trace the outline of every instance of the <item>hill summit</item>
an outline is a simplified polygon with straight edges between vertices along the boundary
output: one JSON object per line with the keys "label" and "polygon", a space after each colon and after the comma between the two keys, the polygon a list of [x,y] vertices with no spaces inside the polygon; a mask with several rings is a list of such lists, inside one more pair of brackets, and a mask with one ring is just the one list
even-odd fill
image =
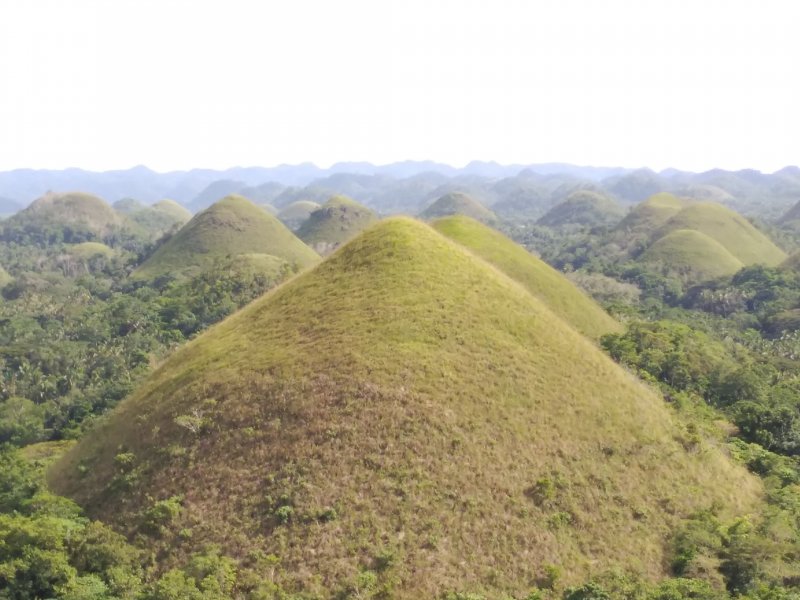
{"label": "hill summit", "polygon": [[330,198],[324,205],[313,211],[297,230],[297,236],[322,255],[328,254],[378,220],[377,216],[372,210],[345,196],[338,195]]}
{"label": "hill summit", "polygon": [[79,243],[85,241],[100,241],[105,240],[118,231],[121,225],[121,219],[109,204],[96,196],[80,192],[58,193],[51,192],[34,201],[31,205],[9,218],[4,224],[4,239],[21,241],[28,240],[40,243],[57,243],[63,241],[69,243]]}
{"label": "hill summit", "polygon": [[436,230],[470,250],[522,285],[532,294],[548,306],[555,314],[587,336],[597,338],[607,333],[622,331],[622,326],[564,276],[544,262],[499,232],[468,217],[457,215],[438,219],[431,224]]}
{"label": "hill summit", "polygon": [[617,223],[624,217],[624,211],[621,205],[607,196],[591,190],[579,190],[569,195],[565,200],[552,208],[538,220],[538,224],[550,227],[559,227],[569,225],[594,226],[612,225]]}
{"label": "hill summit", "polygon": [[492,225],[497,222],[497,218],[494,213],[472,197],[465,193],[461,192],[450,192],[440,197],[419,214],[420,218],[428,220],[440,217],[454,215],[464,215],[470,217],[486,224]]}
{"label": "hill summit", "polygon": [[157,249],[132,275],[138,278],[152,278],[167,274],[173,274],[206,268],[218,259],[243,254],[269,254],[299,268],[304,268],[318,261],[318,255],[301,241],[275,217],[245,198],[236,195],[226,197],[196,215],[173,236]]}
{"label": "hill summit", "polygon": [[610,360],[515,281],[426,225],[403,217],[379,222],[315,267],[270,292],[180,349],[162,364],[141,387],[50,469],[52,487],[76,499],[95,517],[106,518],[130,534],[147,532],[154,502],[165,500],[180,507],[171,521],[159,525],[157,544],[174,549],[164,554],[165,568],[180,554],[213,542],[233,556],[276,555],[275,582],[285,589],[313,596],[349,593],[365,575],[396,598],[432,598],[453,590],[468,590],[496,597],[525,594],[546,565],[564,565],[566,583],[614,566],[655,579],[663,575],[666,538],[685,514],[714,504],[724,512],[748,511],[761,491],[754,479],[712,447],[690,452],[680,443],[683,434],[660,397]]}

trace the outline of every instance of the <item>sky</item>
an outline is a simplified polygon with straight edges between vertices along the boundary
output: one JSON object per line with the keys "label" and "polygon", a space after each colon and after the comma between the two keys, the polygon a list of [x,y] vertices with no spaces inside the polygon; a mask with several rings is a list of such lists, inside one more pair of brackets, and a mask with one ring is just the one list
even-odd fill
{"label": "sky", "polygon": [[666,168],[693,170],[754,168],[767,172],[800,162],[800,36],[797,32],[800,4],[793,0],[335,0],[218,0],[0,0],[0,169],[78,167],[93,170],[122,169],[142,164],[159,171],[199,167],[268,166],[310,161],[324,167],[339,161],[367,161],[380,164],[403,160],[434,160],[459,167],[474,159],[508,164],[563,162],[585,165]]}

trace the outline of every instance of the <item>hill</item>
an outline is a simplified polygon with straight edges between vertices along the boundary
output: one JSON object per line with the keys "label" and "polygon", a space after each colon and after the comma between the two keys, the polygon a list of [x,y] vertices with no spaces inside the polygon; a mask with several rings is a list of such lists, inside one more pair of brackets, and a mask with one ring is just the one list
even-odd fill
{"label": "hill", "polygon": [[318,209],[311,213],[307,220],[297,229],[297,236],[322,255],[329,253],[377,221],[378,217],[373,211],[349,198],[342,196],[333,196]]}
{"label": "hill", "polygon": [[277,216],[286,226],[295,231],[309,218],[312,213],[322,207],[318,203],[306,200],[300,200],[292,203],[280,210]]}
{"label": "hill", "polygon": [[522,285],[558,316],[583,334],[596,339],[605,334],[622,331],[623,327],[563,275],[529,252],[500,233],[472,219],[458,215],[433,221],[432,226],[438,231],[476,254]]}
{"label": "hill", "polygon": [[366,577],[396,598],[434,598],[453,588],[502,597],[525,594],[547,565],[561,566],[567,585],[611,567],[657,579],[668,569],[666,540],[686,514],[714,505],[724,514],[750,510],[761,495],[760,483],[700,439],[689,451],[680,442],[685,436],[661,398],[617,365],[519,285],[482,260],[422,223],[395,217],[375,225],[313,269],[288,281],[181,348],[161,365],[140,388],[65,455],[48,473],[51,486],[131,535],[154,530],[154,552],[165,569],[187,552],[214,542],[232,556],[276,555],[275,583],[310,597],[350,590]]}
{"label": "hill", "polygon": [[243,197],[237,196],[228,196],[195,216],[173,236],[162,245],[131,275],[136,278],[146,279],[168,274],[179,274],[188,270],[201,270],[220,258],[242,254],[268,254],[282,259],[299,268],[304,268],[318,261],[318,255],[298,239],[275,217]]}
{"label": "hill", "polygon": [[547,213],[538,220],[538,224],[550,227],[559,227],[567,225],[579,225],[591,227],[613,225],[621,221],[625,213],[621,205],[605,195],[589,190],[579,190],[569,195],[564,201],[550,209]]}
{"label": "hill", "polygon": [[694,230],[680,229],[671,232],[657,240],[638,258],[641,262],[659,267],[668,274],[673,274],[689,282],[699,282],[733,274],[746,265],[718,242],[705,234]]}
{"label": "hill", "polygon": [[177,222],[186,223],[191,219],[192,215],[191,211],[174,200],[168,199],[163,199],[152,205],[153,209],[170,216]]}
{"label": "hill", "polygon": [[3,239],[23,242],[30,241],[37,243],[78,243],[84,241],[105,240],[121,228],[121,218],[105,201],[93,195],[76,192],[71,193],[49,193],[33,202],[30,206],[9,218],[3,225]]}
{"label": "hill", "polygon": [[674,231],[688,229],[702,232],[720,244],[737,259],[746,265],[754,264],[777,265],[786,259],[786,254],[779,248],[764,234],[753,226],[749,221],[739,214],[721,205],[710,202],[695,202],[687,205],[660,227],[653,237],[656,240]]}
{"label": "hill", "polygon": [[459,214],[467,216],[490,225],[497,223],[497,218],[495,214],[469,195],[461,192],[450,192],[438,198],[419,215],[423,219],[430,220],[435,218]]}
{"label": "hill", "polygon": [[67,253],[77,259],[82,260],[88,260],[99,257],[105,258],[109,258],[113,256],[114,252],[111,248],[104,244],[96,242],[85,242],[73,245],[67,248]]}
{"label": "hill", "polygon": [[626,234],[651,233],[681,211],[688,202],[669,193],[657,193],[646,200],[635,206],[631,210],[619,224],[616,228],[617,231]]}

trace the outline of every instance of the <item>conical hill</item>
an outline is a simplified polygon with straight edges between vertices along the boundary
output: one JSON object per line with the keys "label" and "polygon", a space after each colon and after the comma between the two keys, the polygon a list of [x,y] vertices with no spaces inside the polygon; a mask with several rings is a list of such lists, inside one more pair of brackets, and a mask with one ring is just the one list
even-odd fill
{"label": "conical hill", "polygon": [[280,563],[273,576],[284,589],[313,596],[347,593],[366,571],[395,598],[435,598],[447,591],[466,590],[495,598],[526,594],[546,564],[561,567],[566,585],[612,567],[657,579],[668,570],[666,541],[685,514],[714,505],[724,513],[747,512],[761,495],[757,482],[714,448],[680,443],[685,436],[661,398],[618,366],[520,285],[423,223],[396,217],[373,226],[322,263],[272,291],[175,352],[142,386],[50,469],[54,490],[77,499],[92,516],[107,519],[129,533],[149,531],[154,502],[172,497],[183,506],[171,521],[159,524],[157,543],[173,549],[163,554],[164,568],[187,552],[214,543],[233,556],[275,555]]}
{"label": "conical hill", "polygon": [[639,261],[659,268],[667,274],[679,277],[688,282],[699,282],[737,273],[745,264],[726,249],[723,245],[702,232],[688,229],[677,229],[666,234],[650,246],[640,257]]}
{"label": "conical hill", "polygon": [[492,225],[497,222],[497,218],[495,214],[471,196],[462,192],[450,192],[440,197],[419,214],[420,218],[427,220],[452,215],[464,215],[487,224]]}
{"label": "conical hill", "polygon": [[33,241],[38,243],[100,241],[105,240],[119,230],[122,222],[120,217],[108,203],[94,195],[77,192],[68,193],[49,193],[36,200],[28,207],[12,216],[3,224],[4,238],[10,241]]}
{"label": "conical hill", "polygon": [[307,244],[323,255],[328,254],[378,220],[377,216],[372,210],[345,196],[338,195],[330,198],[324,205],[313,211],[297,230],[297,235]]}
{"label": "conical hill", "polygon": [[300,268],[306,267],[318,261],[318,255],[301,241],[274,216],[243,197],[232,195],[223,199],[196,215],[173,236],[155,251],[132,275],[137,278],[152,278],[168,274],[177,274],[194,269],[202,269],[211,265],[216,259],[243,254],[266,254],[274,256]]}
{"label": "conical hill", "polygon": [[711,202],[698,202],[689,204],[663,224],[655,234],[653,239],[657,239],[674,231],[689,229],[699,231],[715,240],[745,265],[760,264],[776,266],[786,259],[786,254],[779,248],[763,233],[757,229],[743,216],[724,206]]}
{"label": "conical hill", "polygon": [[608,333],[621,331],[622,326],[564,276],[544,262],[499,232],[468,217],[458,215],[435,220],[432,225],[439,232],[467,248],[521,284],[559,317],[589,337],[596,338]]}

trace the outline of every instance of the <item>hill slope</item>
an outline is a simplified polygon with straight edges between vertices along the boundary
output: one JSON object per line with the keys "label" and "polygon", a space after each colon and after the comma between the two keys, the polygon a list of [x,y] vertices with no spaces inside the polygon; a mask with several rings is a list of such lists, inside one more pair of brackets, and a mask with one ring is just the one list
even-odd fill
{"label": "hill slope", "polygon": [[606,196],[590,190],[580,190],[571,194],[562,202],[552,208],[538,220],[538,224],[550,227],[558,227],[568,225],[599,226],[616,224],[624,217],[624,211],[621,205]]}
{"label": "hill slope", "polygon": [[619,232],[628,233],[651,233],[681,211],[688,202],[669,193],[658,193],[632,208],[631,210],[615,229]]}
{"label": "hill slope", "polygon": [[248,200],[239,196],[228,196],[195,216],[177,233],[154,252],[132,275],[137,278],[152,278],[171,273],[179,273],[188,269],[201,269],[211,265],[216,259],[243,254],[268,254],[284,260],[302,269],[318,261],[318,255],[291,233],[279,220]]}
{"label": "hill slope", "polygon": [[660,238],[647,249],[639,258],[641,262],[659,267],[690,282],[699,282],[735,273],[745,265],[717,241],[699,231],[680,229],[671,232]]}
{"label": "hill slope", "polygon": [[302,200],[293,202],[279,211],[278,218],[291,229],[295,231],[309,218],[312,213],[322,207],[318,203],[306,200]]}
{"label": "hill slope", "polygon": [[64,241],[68,243],[78,243],[84,241],[104,240],[120,229],[121,222],[120,217],[104,200],[89,194],[76,192],[72,193],[49,193],[33,202],[30,206],[9,218],[3,225],[5,239],[21,240],[26,239],[44,243]]}
{"label": "hill slope", "polygon": [[473,198],[467,194],[460,192],[450,192],[438,198],[420,214],[420,218],[428,220],[440,217],[455,215],[464,215],[490,225],[494,224],[498,221],[496,215]]}
{"label": "hill slope", "polygon": [[596,339],[605,334],[622,331],[622,326],[564,276],[541,260],[497,231],[472,219],[462,216],[452,216],[433,221],[432,226],[441,233],[467,248],[521,284],[531,293],[542,301],[558,316],[584,334]]}
{"label": "hill slope", "polygon": [[[630,376],[514,281],[424,224],[407,219],[390,219],[373,227],[316,267],[259,299],[177,351],[140,388],[50,470],[51,486],[83,503],[91,515],[108,519],[130,532],[147,530],[138,515],[156,500],[181,495],[183,510],[160,531],[158,544],[180,548],[164,555],[164,568],[181,553],[214,542],[239,557],[257,549],[281,560],[274,579],[288,589],[316,593],[347,590],[366,569],[397,598],[433,598],[446,590],[467,589],[492,595],[525,594],[546,563],[563,566],[565,583],[614,566],[655,578],[663,574],[666,537],[686,513],[716,503],[725,511],[747,510],[761,493],[756,481],[713,449],[687,452],[678,441],[683,435],[660,397]],[[179,530],[192,530],[177,543]]]}
{"label": "hill slope", "polygon": [[745,265],[760,263],[772,266],[780,264],[786,258],[786,254],[765,235],[757,229],[741,215],[719,204],[708,202],[699,202],[689,204],[668,220],[655,234],[654,239],[660,238],[674,231],[688,229],[702,232],[720,244]]}
{"label": "hill slope", "polygon": [[353,237],[378,220],[377,215],[370,209],[344,196],[333,196],[322,206],[310,214],[308,218],[297,230],[298,237],[321,254],[328,254],[336,248]]}

